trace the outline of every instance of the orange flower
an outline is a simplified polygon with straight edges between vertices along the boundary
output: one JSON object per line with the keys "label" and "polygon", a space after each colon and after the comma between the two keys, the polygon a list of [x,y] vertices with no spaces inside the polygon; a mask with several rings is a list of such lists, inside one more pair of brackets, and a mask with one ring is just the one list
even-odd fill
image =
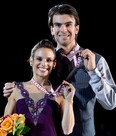
{"label": "orange flower", "polygon": [[17,114],[15,113],[13,114],[9,117],[13,118],[11,119],[16,121],[21,117],[22,117],[22,121],[21,119],[20,124],[24,124],[25,122],[25,116],[22,114]]}
{"label": "orange flower", "polygon": [[3,120],[3,117],[0,117],[0,124]]}
{"label": "orange flower", "polygon": [[26,126],[25,125],[25,121],[26,119],[24,115],[23,114],[19,114],[15,113],[11,115],[5,115],[7,116],[0,117],[0,136],[7,136],[9,133],[14,136],[16,135],[19,136],[24,136],[21,134],[25,134],[31,129]]}
{"label": "orange flower", "polygon": [[16,113],[13,114],[9,116],[13,119],[11,120],[16,120],[16,122],[19,118],[19,115]]}
{"label": "orange flower", "polygon": [[7,136],[7,132],[0,128],[0,136]]}
{"label": "orange flower", "polygon": [[1,124],[1,129],[5,130],[7,132],[13,132],[11,131],[13,128],[13,121],[11,117],[9,116],[5,118]]}
{"label": "orange flower", "polygon": [[26,119],[24,115],[23,114],[19,114],[19,117],[23,118],[22,119],[20,123],[20,124],[24,124]]}

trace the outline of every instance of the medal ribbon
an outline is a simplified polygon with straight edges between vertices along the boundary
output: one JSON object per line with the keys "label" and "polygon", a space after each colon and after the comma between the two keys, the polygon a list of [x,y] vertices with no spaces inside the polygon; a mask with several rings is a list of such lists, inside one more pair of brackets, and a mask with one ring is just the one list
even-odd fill
{"label": "medal ribbon", "polygon": [[50,91],[51,92],[49,92],[38,83],[34,80],[34,78],[31,79],[31,80],[34,85],[40,90],[46,94],[49,94],[54,92],[52,88],[52,86]]}

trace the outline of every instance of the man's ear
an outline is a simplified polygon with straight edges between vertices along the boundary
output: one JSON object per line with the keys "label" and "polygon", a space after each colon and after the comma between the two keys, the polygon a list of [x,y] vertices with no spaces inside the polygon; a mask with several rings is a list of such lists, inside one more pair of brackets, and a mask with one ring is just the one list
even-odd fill
{"label": "man's ear", "polygon": [[54,36],[53,28],[54,29],[52,26],[50,27],[51,35]]}
{"label": "man's ear", "polygon": [[75,33],[78,34],[79,32],[79,25],[77,25],[76,28]]}

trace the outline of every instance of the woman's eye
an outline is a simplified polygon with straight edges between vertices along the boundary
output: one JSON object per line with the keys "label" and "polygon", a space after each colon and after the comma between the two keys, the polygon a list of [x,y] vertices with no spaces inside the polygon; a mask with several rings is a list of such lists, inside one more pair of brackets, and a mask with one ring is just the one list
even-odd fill
{"label": "woman's eye", "polygon": [[53,60],[51,59],[47,59],[47,62],[53,62]]}
{"label": "woman's eye", "polygon": [[41,57],[40,57],[35,58],[39,61],[44,61],[48,62],[52,62],[55,61],[50,58],[48,58],[45,60]]}
{"label": "woman's eye", "polygon": [[42,61],[42,58],[40,57],[38,57],[37,60]]}

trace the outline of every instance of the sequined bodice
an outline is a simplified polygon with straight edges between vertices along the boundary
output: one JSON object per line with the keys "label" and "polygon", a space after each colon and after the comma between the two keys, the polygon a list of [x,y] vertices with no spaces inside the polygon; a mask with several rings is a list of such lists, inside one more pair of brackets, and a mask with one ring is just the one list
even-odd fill
{"label": "sequined bodice", "polygon": [[27,90],[25,90],[22,83],[17,83],[17,86],[21,91],[22,96],[25,98],[25,103],[27,104],[28,108],[31,108],[33,110],[29,110],[33,119],[34,124],[36,125],[37,123],[40,112],[39,111],[40,107],[42,110],[45,106],[47,102],[47,98],[48,99],[53,96],[50,94],[45,94],[43,98],[37,101],[39,102],[36,103],[36,107],[33,99],[29,97],[29,94]]}
{"label": "sequined bodice", "polygon": [[[18,114],[23,113],[21,114],[25,114],[26,120],[26,125],[31,128],[31,130],[27,136],[40,136],[38,135],[45,136],[59,136],[61,132],[61,111],[60,107],[57,102],[49,98],[53,97],[53,95],[49,95],[45,94],[43,98],[37,101],[37,103],[35,104],[33,99],[31,98],[30,97],[28,91],[24,89],[23,84],[21,83],[17,83],[17,87],[21,90],[21,93],[24,98],[19,99],[16,104],[16,111]],[[42,110],[39,109],[43,108],[42,109]]]}

